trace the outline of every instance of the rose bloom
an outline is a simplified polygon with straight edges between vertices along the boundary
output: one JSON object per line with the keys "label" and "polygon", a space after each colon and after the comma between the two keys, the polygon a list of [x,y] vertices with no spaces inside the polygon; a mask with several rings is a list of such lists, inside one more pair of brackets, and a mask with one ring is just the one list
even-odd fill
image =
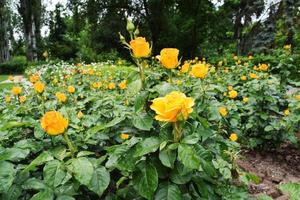
{"label": "rose bloom", "polygon": [[194,104],[194,100],[190,97],[185,97],[187,96],[183,93],[177,91],[173,91],[165,96],[166,97],[161,97],[154,99],[152,104],[150,108],[155,111],[157,115],[156,114],[155,119],[159,121],[170,122],[175,122],[178,120],[187,119],[189,115],[193,110],[192,108]]}
{"label": "rose bloom", "polygon": [[230,140],[235,142],[236,140],[237,142],[238,137],[236,133],[231,133],[230,137],[229,138]]}
{"label": "rose bloom", "polygon": [[262,71],[267,71],[269,67],[267,64],[261,64],[260,66],[259,64],[259,69]]}
{"label": "rose bloom", "polygon": [[18,95],[22,92],[22,88],[18,86],[14,86],[11,91],[13,95]]}
{"label": "rose bloom", "polygon": [[118,84],[120,85],[118,85],[121,90],[122,90],[126,89],[127,85],[126,84],[126,80],[125,80],[120,83]]}
{"label": "rose bloom", "polygon": [[254,73],[250,73],[250,77],[253,79],[258,79],[258,75]]}
{"label": "rose bloom", "polygon": [[14,76],[10,76],[12,75],[8,76],[8,80],[10,81],[14,81]]}
{"label": "rose bloom", "polygon": [[124,140],[130,139],[129,138],[129,134],[123,133],[121,135],[120,133],[120,138]]}
{"label": "rose bloom", "polygon": [[238,92],[234,90],[230,90],[232,91],[229,91],[228,96],[229,94],[229,98],[233,99],[237,97],[238,96]]}
{"label": "rose bloom", "polygon": [[41,82],[40,81],[36,82],[33,86],[34,86],[34,90],[39,93],[42,93],[44,91],[45,85]]}
{"label": "rose bloom", "polygon": [[96,82],[92,84],[92,87],[96,89],[101,87],[102,85],[102,83],[100,82]]}
{"label": "rose bloom", "polygon": [[229,91],[233,90],[233,86],[229,85],[228,88]]}
{"label": "rose bloom", "polygon": [[205,78],[207,74],[209,69],[207,65],[203,63],[199,64],[197,64],[192,66],[191,74],[195,77],[202,79],[204,79]]}
{"label": "rose bloom", "polygon": [[108,88],[108,89],[113,90],[111,89],[115,89],[116,85],[115,87],[115,83],[111,83],[113,82],[109,83]]}
{"label": "rose bloom", "polygon": [[189,71],[190,64],[187,62],[185,63],[183,64],[185,65],[182,65],[180,72],[185,73]]}
{"label": "rose bloom", "polygon": [[300,95],[296,95],[295,98],[295,99],[300,101]]}
{"label": "rose bloom", "polygon": [[80,110],[77,114],[77,118],[81,119],[84,115]]}
{"label": "rose bloom", "polygon": [[67,89],[69,93],[74,93],[75,91],[75,87],[71,86],[67,86],[69,87]]}
{"label": "rose bloom", "polygon": [[284,115],[287,116],[291,113],[290,112],[289,109],[285,109],[287,110],[284,110]]}
{"label": "rose bloom", "polygon": [[228,111],[227,111],[226,107],[222,106],[223,107],[219,107],[219,113],[222,114],[220,115],[224,117],[228,115]]}
{"label": "rose bloom", "polygon": [[178,60],[179,50],[175,48],[165,48],[161,50],[159,59],[161,63],[165,68],[169,69],[173,69],[177,67],[179,63]]}
{"label": "rose bloom", "polygon": [[245,76],[241,76],[241,80],[244,81],[248,80],[247,79],[247,77]]}
{"label": "rose bloom", "polygon": [[35,82],[39,81],[39,76],[36,74],[32,74],[29,78],[29,79],[31,83],[35,83]]}
{"label": "rose bloom", "polygon": [[11,96],[5,96],[5,99],[6,103],[12,102],[11,101]]}
{"label": "rose bloom", "polygon": [[249,99],[248,97],[243,97],[243,101],[244,103],[248,103]]}
{"label": "rose bloom", "polygon": [[64,102],[68,99],[67,98],[62,92],[57,92],[56,94],[56,98],[57,98],[59,102]]}
{"label": "rose bloom", "polygon": [[134,57],[136,58],[149,57],[151,53],[150,45],[149,44],[144,37],[138,37],[133,40],[130,41],[130,47],[132,51]]}
{"label": "rose bloom", "polygon": [[24,103],[26,100],[26,96],[20,96],[19,99],[20,103]]}
{"label": "rose bloom", "polygon": [[48,113],[47,111],[41,119],[41,126],[44,130],[46,132],[50,135],[55,136],[55,135],[59,135],[64,133],[68,126],[68,120],[63,117],[60,112],[54,111],[49,111]]}

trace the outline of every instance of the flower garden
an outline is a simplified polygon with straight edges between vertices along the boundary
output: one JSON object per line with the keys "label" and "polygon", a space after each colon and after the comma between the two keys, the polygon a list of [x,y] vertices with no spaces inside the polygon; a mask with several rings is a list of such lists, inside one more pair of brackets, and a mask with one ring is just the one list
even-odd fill
{"label": "flower garden", "polygon": [[[300,91],[289,92],[289,85],[285,80],[286,76],[275,67],[280,63],[268,63],[264,57],[253,55],[243,57],[234,55],[210,61],[203,58],[196,58],[192,60],[181,60],[180,51],[175,48],[163,48],[158,56],[152,55],[150,42],[142,36],[137,36],[133,23],[128,29],[131,40],[120,35],[121,42],[129,51],[135,64],[133,65],[123,60],[109,61],[101,63],[87,64],[50,63],[30,68],[26,71],[26,81],[13,84],[13,88],[1,90],[0,161],[0,191],[1,199],[63,200],[80,199],[153,199],[157,200],[220,199],[273,199],[263,193],[255,197],[249,193],[247,185],[259,182],[259,176],[242,169],[238,164],[243,149],[265,150],[278,147],[286,143],[297,146],[299,142],[300,114]],[[290,56],[291,46],[286,46],[278,52],[284,59]],[[300,82],[293,83],[299,87]],[[294,194],[293,199],[300,197]],[[9,77],[11,81],[15,78]]]}

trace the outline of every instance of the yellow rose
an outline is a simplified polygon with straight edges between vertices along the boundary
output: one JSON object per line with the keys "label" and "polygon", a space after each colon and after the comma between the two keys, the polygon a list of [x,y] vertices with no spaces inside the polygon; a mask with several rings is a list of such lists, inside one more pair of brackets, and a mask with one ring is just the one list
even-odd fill
{"label": "yellow rose", "polygon": [[238,60],[238,56],[234,56],[233,58],[234,60]]}
{"label": "yellow rose", "polygon": [[121,139],[125,140],[129,139],[129,134],[124,133],[123,132],[120,136]]}
{"label": "yellow rose", "polygon": [[287,110],[284,110],[284,115],[287,116],[291,113],[290,112],[289,109],[285,109]]}
{"label": "yellow rose", "polygon": [[68,99],[67,98],[62,92],[57,92],[56,94],[56,98],[57,98],[59,102],[64,102]]}
{"label": "yellow rose", "polygon": [[229,91],[228,95],[229,93],[229,98],[233,99],[237,97],[238,96],[238,92],[234,90],[233,90]]}
{"label": "yellow rose", "polygon": [[29,79],[31,83],[35,83],[35,82],[39,81],[39,76],[36,74],[34,74],[30,76]]}
{"label": "yellow rose", "polygon": [[207,74],[209,69],[207,65],[202,63],[201,64],[197,64],[193,66],[192,67],[191,74],[195,77],[202,79],[204,79],[205,78]]}
{"label": "yellow rose", "polygon": [[77,118],[81,119],[84,115],[80,110],[77,114]]}
{"label": "yellow rose", "polygon": [[180,71],[182,73],[185,73],[189,71],[190,64],[187,62],[185,64],[184,62],[184,66],[183,64]]}
{"label": "yellow rose", "polygon": [[242,77],[241,75],[241,80],[244,81],[248,80],[247,79],[247,77],[243,75]]}
{"label": "yellow rose", "polygon": [[22,88],[17,86],[14,86],[11,91],[13,95],[18,95],[22,92]]}
{"label": "yellow rose", "polygon": [[41,126],[44,130],[46,132],[50,135],[55,136],[55,135],[59,135],[64,133],[68,126],[68,120],[63,117],[60,112],[54,111],[49,111],[48,113],[47,111],[41,119]]}
{"label": "yellow rose", "polygon": [[222,106],[223,107],[219,107],[219,113],[222,115],[220,116],[226,117],[228,115],[228,111],[227,111],[226,107]]}
{"label": "yellow rose", "polygon": [[237,142],[238,137],[236,133],[231,133],[230,137],[229,138],[230,140],[235,142],[236,140]]}
{"label": "yellow rose", "polygon": [[259,71],[259,67],[255,66],[252,68],[257,71],[258,69]]}
{"label": "yellow rose", "polygon": [[250,54],[248,57],[249,60],[252,60],[253,58],[252,54],[251,56]]}
{"label": "yellow rose", "polygon": [[108,84],[108,89],[113,90],[111,89],[115,89],[116,85],[115,87],[115,83],[112,83],[112,82]]}
{"label": "yellow rose", "polygon": [[6,103],[12,102],[11,101],[11,96],[5,96],[5,99]]}
{"label": "yellow rose", "polygon": [[287,50],[291,49],[291,44],[286,44],[288,45],[284,45],[284,49]]}
{"label": "yellow rose", "polygon": [[126,84],[126,80],[125,80],[120,83],[118,84],[120,85],[118,85],[121,90],[122,90],[126,89],[127,85]]}
{"label": "yellow rose", "polygon": [[55,86],[58,82],[57,78],[54,78],[53,83]]}
{"label": "yellow rose", "polygon": [[24,103],[26,100],[26,96],[20,96],[19,99],[20,103]]}
{"label": "yellow rose", "polygon": [[186,95],[182,93],[177,91],[173,91],[165,96],[166,97],[161,97],[154,99],[152,104],[150,108],[155,111],[157,115],[156,114],[155,119],[159,121],[170,122],[175,122],[178,120],[182,120],[182,117],[185,121],[188,118],[189,114],[193,111],[192,107],[194,104],[194,99],[190,97],[186,97]]}
{"label": "yellow rose", "polygon": [[295,99],[300,101],[300,95],[296,95],[295,98]]}
{"label": "yellow rose", "polygon": [[258,79],[259,78],[257,74],[253,73],[250,73],[250,77],[253,79]]}
{"label": "yellow rose", "polygon": [[260,65],[259,66],[259,70],[263,71],[267,71],[269,67],[267,64],[262,64]]}
{"label": "yellow rose", "polygon": [[229,85],[228,88],[229,91],[233,90],[233,86]]}
{"label": "yellow rose", "polygon": [[14,77],[10,75],[9,77],[8,75],[8,80],[10,81],[14,81]]}
{"label": "yellow rose", "polygon": [[151,53],[150,45],[149,44],[144,37],[138,37],[133,40],[130,41],[130,47],[132,51],[134,57],[136,58],[149,57]]}
{"label": "yellow rose", "polygon": [[74,93],[75,91],[75,87],[71,86],[67,86],[69,87],[67,89],[69,93]]}
{"label": "yellow rose", "polygon": [[224,73],[227,73],[225,74],[229,73],[229,68],[227,66],[224,70]]}
{"label": "yellow rose", "polygon": [[177,67],[179,63],[178,64],[178,60],[179,50],[175,48],[165,48],[161,50],[160,54],[160,58],[159,58],[161,63],[165,68],[169,69],[173,69]]}
{"label": "yellow rose", "polygon": [[96,89],[101,87],[102,85],[102,83],[100,82],[94,82],[92,85],[92,87]]}
{"label": "yellow rose", "polygon": [[248,97],[243,97],[243,101],[244,103],[248,103],[249,99]]}
{"label": "yellow rose", "polygon": [[44,91],[45,85],[41,82],[39,81],[35,83],[34,86],[34,90],[38,92],[38,93],[42,93]]}

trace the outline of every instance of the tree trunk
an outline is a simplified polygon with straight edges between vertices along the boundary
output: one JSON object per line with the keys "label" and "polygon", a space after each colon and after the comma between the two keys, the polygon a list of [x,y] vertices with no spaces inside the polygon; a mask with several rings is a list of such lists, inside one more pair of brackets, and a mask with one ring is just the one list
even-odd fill
{"label": "tree trunk", "polygon": [[6,4],[5,1],[1,1],[0,4],[0,63],[8,61],[10,59],[9,44],[9,28],[10,26],[9,21],[10,23],[9,15],[9,11],[5,4]]}

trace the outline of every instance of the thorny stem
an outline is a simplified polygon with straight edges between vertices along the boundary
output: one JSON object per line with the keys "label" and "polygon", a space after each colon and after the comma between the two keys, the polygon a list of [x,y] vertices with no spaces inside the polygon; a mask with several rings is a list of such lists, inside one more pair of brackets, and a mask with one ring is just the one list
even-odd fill
{"label": "thorny stem", "polygon": [[173,124],[173,128],[174,142],[179,142],[182,136],[182,128],[180,124],[180,122],[176,122],[174,123]]}

